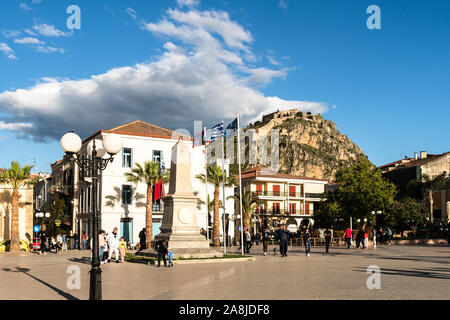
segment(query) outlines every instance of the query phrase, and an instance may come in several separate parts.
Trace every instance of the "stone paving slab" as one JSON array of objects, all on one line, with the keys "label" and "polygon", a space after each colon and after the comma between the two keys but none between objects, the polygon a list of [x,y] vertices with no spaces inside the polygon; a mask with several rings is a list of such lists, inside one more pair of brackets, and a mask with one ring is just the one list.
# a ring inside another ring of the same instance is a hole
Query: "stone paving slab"
[{"label": "stone paving slab", "polygon": [[[291,247],[287,257],[274,256],[270,247],[268,256],[262,256],[262,247],[254,247],[251,251],[256,261],[242,261],[208,264],[182,264],[169,268],[130,263],[111,263],[102,265],[103,299],[259,299],[268,300],[327,299],[450,299],[450,247],[394,246],[382,246],[377,249],[362,250],[354,248],[348,250],[342,247],[332,248],[330,254],[325,254],[322,247],[312,247],[311,257],[306,257],[302,247]],[[0,299],[88,299],[88,292],[90,264],[88,251],[69,252],[58,255],[50,254],[43,256],[32,254],[0,254]],[[367,268],[370,264],[381,267],[381,290],[368,290],[366,283],[368,277]],[[69,276],[66,272],[70,265],[79,267],[81,272],[81,289],[68,290],[66,283]]]}]

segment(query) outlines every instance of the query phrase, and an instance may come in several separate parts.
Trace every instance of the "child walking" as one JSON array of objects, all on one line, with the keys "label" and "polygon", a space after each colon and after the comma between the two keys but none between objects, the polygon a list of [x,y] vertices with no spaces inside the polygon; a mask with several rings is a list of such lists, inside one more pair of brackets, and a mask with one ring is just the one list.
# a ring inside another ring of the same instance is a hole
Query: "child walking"
[{"label": "child walking", "polygon": [[127,250],[126,243],[124,237],[122,237],[120,238],[119,247],[119,251],[122,264],[123,262],[124,264],[124,260],[126,253],[126,248]]},{"label": "child walking", "polygon": [[168,267],[173,267],[173,252],[169,246],[167,254],[168,258]]}]

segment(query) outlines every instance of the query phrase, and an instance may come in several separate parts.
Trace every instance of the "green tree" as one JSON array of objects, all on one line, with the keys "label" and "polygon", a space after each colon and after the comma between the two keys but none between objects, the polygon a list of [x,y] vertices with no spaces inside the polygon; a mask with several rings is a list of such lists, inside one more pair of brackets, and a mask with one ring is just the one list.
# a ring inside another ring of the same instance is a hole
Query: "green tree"
[{"label": "green tree", "polygon": [[[207,166],[207,180],[205,174],[200,174],[196,175],[196,179],[200,180],[205,185],[206,181],[214,187],[214,207],[213,230],[213,240],[214,246],[220,246],[220,226],[219,211],[220,203],[219,199],[220,193],[220,188],[223,182],[223,172],[219,166]],[[235,177],[230,176],[225,178],[225,186],[230,186],[234,185]]]},{"label": "green tree", "polygon": [[433,192],[442,188],[445,186],[447,178],[446,176],[446,172],[443,172],[442,174],[432,177],[426,174],[422,174],[422,181],[417,181],[413,180],[408,183],[408,190],[415,190],[420,189],[423,193],[423,200],[427,200],[428,198],[429,208],[430,219],[433,223]]},{"label": "green tree", "polygon": [[426,219],[426,209],[423,204],[419,201],[412,198],[408,197],[403,199],[394,201],[390,207],[387,211],[387,219],[396,226],[396,228],[402,231],[402,235],[404,230],[408,227],[413,231],[415,237],[418,225],[425,223]]},{"label": "green tree", "polygon": [[152,210],[153,186],[161,179],[163,183],[167,183],[169,180],[169,171],[167,170],[161,173],[161,167],[159,162],[147,161],[142,164],[135,163],[135,167],[131,169],[131,172],[127,172],[124,174],[129,182],[135,183],[136,186],[139,183],[144,183],[147,185],[146,198],[146,240],[153,240],[152,217]]},{"label": "green tree", "polygon": [[339,169],[336,175],[336,181],[340,186],[336,192],[335,200],[342,211],[342,215],[346,218],[352,217],[363,220],[364,218],[371,219],[370,212],[380,210],[385,211],[394,200],[396,189],[395,185],[387,181],[383,178],[380,170],[375,168],[367,159],[363,159],[354,165]]},{"label": "green tree", "polygon": [[36,179],[31,178],[30,175],[31,169],[34,167],[31,165],[26,165],[23,167],[20,166],[19,162],[13,160],[9,169],[5,169],[0,171],[0,183],[6,184],[11,186],[12,188],[11,204],[12,208],[11,217],[11,234],[10,251],[14,252],[20,251],[20,247],[19,218],[19,189],[24,186],[35,183]]},{"label": "green tree", "polygon": [[61,229],[60,227],[56,228],[56,223],[55,225],[56,220],[62,220],[63,218],[67,213],[67,205],[65,200],[58,194],[56,194],[54,198],[53,203],[50,210],[50,217],[47,224],[51,235],[55,235],[57,234],[57,230],[55,229]]},{"label": "green tree", "polygon": [[314,213],[315,226],[323,228],[333,227],[337,225],[336,219],[342,219],[342,209],[337,199],[337,193],[333,192],[328,192],[327,196],[327,200],[321,204],[317,212]]},{"label": "green tree", "polygon": [[[251,191],[247,191],[243,194],[242,201],[243,223],[244,228],[248,228],[252,225],[252,221],[250,216],[253,209],[255,207],[259,206],[259,202],[258,201],[253,199]],[[233,199],[238,203],[240,203],[240,196],[238,195],[233,195],[226,198],[229,199]]]}]

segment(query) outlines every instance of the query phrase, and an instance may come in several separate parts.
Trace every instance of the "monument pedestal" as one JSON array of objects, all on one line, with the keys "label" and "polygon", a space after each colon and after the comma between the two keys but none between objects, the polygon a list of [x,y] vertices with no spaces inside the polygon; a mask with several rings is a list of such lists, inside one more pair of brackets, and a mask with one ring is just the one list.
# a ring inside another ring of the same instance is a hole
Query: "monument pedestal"
[{"label": "monument pedestal", "polygon": [[223,252],[210,248],[209,243],[204,236],[200,234],[200,228],[198,224],[198,198],[193,194],[192,189],[190,166],[190,147],[181,140],[172,148],[172,166],[170,174],[169,194],[162,198],[164,202],[164,209],[162,225],[159,233],[151,243],[151,248],[139,252],[139,255],[150,256],[157,256],[157,252],[155,251],[156,243],[161,240],[166,240],[174,255],[174,259],[179,257],[186,258],[198,258],[219,257],[223,257]]}]

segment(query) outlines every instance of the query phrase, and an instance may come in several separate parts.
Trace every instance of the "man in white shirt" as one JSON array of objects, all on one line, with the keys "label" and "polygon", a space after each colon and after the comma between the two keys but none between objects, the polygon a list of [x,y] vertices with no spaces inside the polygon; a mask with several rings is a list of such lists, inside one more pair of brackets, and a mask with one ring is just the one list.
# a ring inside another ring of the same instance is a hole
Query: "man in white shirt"
[{"label": "man in white shirt", "polygon": [[119,247],[120,237],[117,233],[118,230],[116,226],[111,233],[107,236],[108,249],[109,247],[108,254],[108,263],[111,260],[113,252],[115,253],[116,264],[117,263],[119,262]]}]

